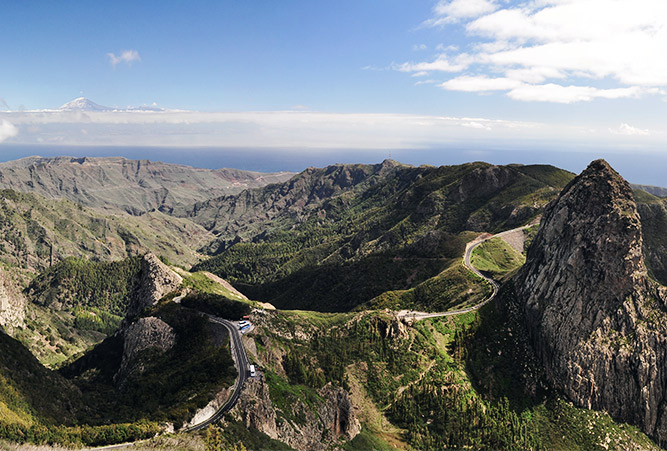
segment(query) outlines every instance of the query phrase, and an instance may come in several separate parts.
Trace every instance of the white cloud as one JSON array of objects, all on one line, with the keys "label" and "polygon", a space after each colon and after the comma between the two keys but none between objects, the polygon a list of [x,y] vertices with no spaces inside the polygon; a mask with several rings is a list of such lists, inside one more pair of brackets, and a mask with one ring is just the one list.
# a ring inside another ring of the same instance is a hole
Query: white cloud
[{"label": "white cloud", "polygon": [[572,103],[592,101],[597,98],[612,99],[629,98],[637,98],[647,91],[636,87],[609,89],[599,89],[594,87],[584,86],[563,86],[551,83],[542,85],[533,85],[523,84],[510,90],[507,95],[513,99],[523,101],[537,101],[569,104]]},{"label": "white cloud", "polygon": [[[644,128],[623,124],[619,127],[598,127],[591,132],[590,126],[494,119],[481,117],[461,117],[405,114],[345,114],[302,111],[244,112],[204,112],[171,110],[153,111],[134,111],[126,110],[90,112],[42,110],[28,111],[0,112],[0,139],[11,139],[12,145],[123,146],[136,146],[206,148],[263,148],[324,149],[422,149],[443,148],[447,146],[489,148],[500,145],[515,148],[530,145],[531,150],[541,145],[565,148],[595,145],[610,149],[619,148],[627,149],[628,140],[638,140],[649,149],[663,150],[665,131],[660,125],[653,124],[650,132]],[[577,95],[597,96],[601,95],[614,96],[624,94],[592,91]],[[619,139],[618,134],[627,135],[627,139]]]},{"label": "white cloud", "polygon": [[483,14],[489,13],[493,11],[497,8],[493,1],[485,0],[440,0],[434,8],[434,17],[426,21],[423,25],[430,26],[440,26],[449,23],[457,22],[462,19],[466,19],[478,17]]},{"label": "white cloud", "polygon": [[428,72],[432,71],[449,72],[459,72],[466,69],[469,66],[471,59],[467,54],[463,53],[455,57],[454,61],[450,61],[447,55],[443,54],[433,61],[429,62],[413,63],[404,63],[396,67],[399,71],[406,72]]},{"label": "white cloud", "polygon": [[488,130],[492,130],[492,128],[482,123],[474,121],[470,121],[472,122],[465,122],[461,124],[462,126],[470,128]]},{"label": "white cloud", "polygon": [[642,129],[631,126],[626,123],[621,123],[619,127],[615,129],[608,129],[613,134],[619,135],[634,136],[642,136],[651,135],[650,131],[646,129]]},{"label": "white cloud", "polygon": [[137,50],[124,50],[121,54],[117,56],[113,53],[107,53],[107,57],[109,58],[110,62],[113,67],[120,63],[125,63],[129,65],[136,61],[141,61],[141,58]]},{"label": "white cloud", "polygon": [[302,111],[252,112],[224,113],[168,110],[160,111],[131,111],[127,110],[94,112],[43,110],[42,111],[0,112],[0,124],[13,122],[22,128],[22,134],[12,141],[16,144],[48,144],[93,146],[98,145],[184,147],[250,147],[372,149],[417,149],[454,141],[468,143],[477,138],[480,130],[485,130],[484,139],[513,137],[523,132],[533,137],[540,124],[482,118],[392,114],[345,114]]},{"label": "white cloud", "polygon": [[449,90],[473,92],[483,92],[514,89],[522,85],[523,84],[519,81],[507,78],[490,78],[483,76],[460,76],[440,84],[439,86],[445,89]]},{"label": "white cloud", "polygon": [[[507,85],[505,89],[492,89],[506,92],[509,97],[518,100],[568,103],[605,98],[637,97],[641,94],[659,94],[667,84],[667,9],[667,0],[538,0],[517,2],[478,0],[442,1],[436,4],[432,18],[426,22],[432,26],[460,21],[470,42],[460,50],[449,49],[431,61],[405,63],[396,67],[403,72],[433,71],[448,72],[457,76],[441,85],[449,90],[459,86],[465,91],[473,91],[473,81],[477,79],[480,92],[489,91],[489,79],[502,80]],[[553,94],[564,94],[562,99]]]},{"label": "white cloud", "polygon": [[17,127],[8,121],[4,119],[0,121],[0,142],[2,142],[17,135],[18,131]]}]

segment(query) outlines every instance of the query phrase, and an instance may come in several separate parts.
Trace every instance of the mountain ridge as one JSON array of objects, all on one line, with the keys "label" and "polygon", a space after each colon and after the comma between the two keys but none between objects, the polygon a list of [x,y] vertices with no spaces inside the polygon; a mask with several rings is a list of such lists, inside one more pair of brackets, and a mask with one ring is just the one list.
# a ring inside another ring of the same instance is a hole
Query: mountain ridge
[{"label": "mountain ridge", "polygon": [[227,193],[237,193],[249,187],[257,187],[289,179],[293,174],[288,172],[276,173],[264,173],[231,169],[206,169],[147,160],[132,160],[121,157],[33,157],[0,163],[0,187],[25,192],[33,192],[51,198],[65,198],[86,206],[139,214],[155,209],[190,203]]}]

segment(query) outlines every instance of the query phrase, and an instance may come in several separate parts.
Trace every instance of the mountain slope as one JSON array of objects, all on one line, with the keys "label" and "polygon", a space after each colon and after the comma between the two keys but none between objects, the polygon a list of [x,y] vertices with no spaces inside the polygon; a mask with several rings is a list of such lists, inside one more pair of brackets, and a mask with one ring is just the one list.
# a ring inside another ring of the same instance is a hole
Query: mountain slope
[{"label": "mountain slope", "polygon": [[667,285],[667,235],[665,232],[667,229],[667,199],[660,199],[656,197],[650,198],[647,196],[643,196],[637,199],[637,208],[641,219],[643,234],[643,248],[645,261],[651,276],[663,285]]},{"label": "mountain slope", "polygon": [[658,197],[667,197],[667,188],[649,185],[631,184],[631,187],[636,190],[641,190]]},{"label": "mountain slope", "polygon": [[[450,269],[456,274],[466,243],[476,236],[470,231],[497,231],[522,225],[536,217],[544,206],[573,177],[570,173],[548,166],[496,166],[480,163],[453,166],[413,168],[387,161],[379,165],[341,165],[305,171],[288,182],[195,205],[185,215],[218,235],[219,255],[195,267],[211,271],[231,281],[252,298],[266,300],[280,308],[296,308],[329,311],[346,311],[386,291],[409,289]],[[452,292],[465,292],[468,287],[455,283]],[[467,284],[463,270],[458,278],[461,283]]]},{"label": "mountain slope", "polygon": [[288,173],[262,173],[230,169],[212,170],[145,160],[130,160],[118,157],[90,158],[55,157],[51,158],[30,157],[0,164],[0,188],[36,193],[49,198],[65,198],[86,206],[125,211],[136,214],[159,208],[171,208],[180,204],[189,204],[229,193],[237,193],[247,188],[261,187],[267,184],[285,181],[294,174]]},{"label": "mountain slope", "polygon": [[528,251],[526,263],[513,283],[523,307],[535,350],[545,369],[546,377],[550,384],[563,392],[576,404],[583,407],[606,410],[615,418],[638,425],[648,434],[660,440],[667,439],[667,289],[648,279],[642,251],[642,231],[639,214],[629,185],[603,160],[594,162],[565,188],[557,200],[546,208],[539,231]]},{"label": "mountain slope", "polygon": [[50,200],[34,194],[20,193],[9,190],[0,190],[0,260],[10,265],[33,270],[44,269],[50,265],[52,258],[56,262],[68,256],[83,257],[99,260],[118,260],[128,256],[142,254],[150,250],[181,264],[192,264],[199,258],[193,249],[213,238],[207,231],[189,221],[171,217],[159,212],[153,212],[140,216],[124,214],[106,215],[98,211],[82,207],[67,200]]}]

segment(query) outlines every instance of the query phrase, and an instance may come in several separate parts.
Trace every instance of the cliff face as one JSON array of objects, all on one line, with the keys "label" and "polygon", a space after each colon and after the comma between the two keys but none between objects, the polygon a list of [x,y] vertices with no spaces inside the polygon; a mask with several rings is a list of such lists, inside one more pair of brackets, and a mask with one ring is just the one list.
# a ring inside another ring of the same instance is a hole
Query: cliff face
[{"label": "cliff face", "polygon": [[548,381],[579,406],[606,410],[614,417],[637,425],[654,438],[667,440],[667,290],[649,281],[642,253],[642,232],[640,220],[630,186],[603,160],[594,162],[565,188],[559,197],[545,209],[540,229],[527,254],[527,261],[515,281],[535,350],[544,365]]},{"label": "cliff face", "polygon": [[160,319],[155,317],[145,317],[138,320],[129,326],[124,332],[124,336],[123,353],[120,368],[115,377],[116,380],[121,381],[125,379],[130,372],[143,372],[144,368],[139,358],[142,352],[146,350],[152,349],[156,352],[163,353],[172,348],[176,342],[176,335],[173,328]]},{"label": "cliff face", "polygon": [[0,269],[0,328],[4,328],[7,332],[11,333],[15,327],[23,325],[25,317],[25,310],[27,305],[27,301],[25,297],[21,292],[17,285],[11,278],[10,274],[4,270]]},{"label": "cliff face", "polygon": [[356,416],[351,402],[349,393],[340,387],[336,388],[328,385],[319,390],[319,394],[322,399],[316,406],[309,406],[300,400],[290,406],[291,413],[301,421],[287,421],[278,418],[276,409],[271,400],[268,386],[263,379],[252,379],[246,382],[246,386],[236,406],[232,409],[231,414],[236,420],[241,421],[249,428],[253,428],[298,450],[327,450],[340,439],[351,440],[361,431],[361,426]]},{"label": "cliff face", "polygon": [[128,307],[127,318],[131,318],[139,314],[145,309],[154,305],[165,295],[179,288],[183,281],[182,277],[171,270],[168,266],[163,263],[153,253],[148,253],[143,258],[141,262],[141,269],[136,290],[132,293]]}]

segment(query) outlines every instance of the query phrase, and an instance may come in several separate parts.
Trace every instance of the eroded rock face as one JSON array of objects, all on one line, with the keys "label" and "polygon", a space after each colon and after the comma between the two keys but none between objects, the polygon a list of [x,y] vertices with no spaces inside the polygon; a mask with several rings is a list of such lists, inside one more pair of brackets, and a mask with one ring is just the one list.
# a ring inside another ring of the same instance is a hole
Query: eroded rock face
[{"label": "eroded rock face", "polygon": [[13,329],[24,324],[25,316],[25,309],[27,305],[27,301],[25,297],[17,286],[15,282],[11,280],[9,274],[0,268],[0,327],[4,328],[7,332],[12,333]]},{"label": "eroded rock face", "polygon": [[340,387],[335,388],[329,384],[320,390],[320,395],[325,399],[325,403],[319,408],[320,416],[325,426],[328,426],[330,431],[334,437],[344,437],[348,440],[353,439],[361,430],[361,426],[356,417],[351,401],[349,393]]},{"label": "eroded rock face", "polygon": [[177,289],[181,286],[183,279],[162,262],[153,253],[147,253],[143,258],[141,264],[141,270],[136,288],[132,294],[130,300],[128,307],[127,317],[131,318],[143,312],[145,309],[154,305],[165,295]]},{"label": "eroded rock face", "polygon": [[143,372],[144,368],[142,363],[139,358],[142,351],[152,349],[159,353],[164,353],[173,347],[176,342],[176,335],[172,327],[160,319],[155,317],[145,317],[138,320],[130,325],[124,332],[124,338],[123,355],[119,371],[115,377],[115,381],[122,382],[131,372]]},{"label": "eroded rock face", "polygon": [[614,418],[636,424],[654,438],[667,439],[667,291],[648,280],[642,253],[642,229],[630,186],[603,159],[594,162],[565,188],[559,197],[545,209],[540,229],[527,254],[527,262],[515,279],[516,290],[521,300],[534,348],[544,365],[547,379],[556,388],[562,391],[579,406],[607,410]]},{"label": "eroded rock face", "polygon": [[356,417],[348,392],[341,388],[334,388],[330,385],[323,387],[319,393],[323,400],[314,408],[299,400],[286,407],[292,411],[281,413],[297,420],[291,421],[280,418],[277,408],[271,401],[268,385],[261,379],[251,379],[246,382],[245,388],[237,404],[231,412],[232,416],[241,421],[249,428],[254,428],[298,450],[322,450],[331,449],[331,445],[342,439],[351,440],[362,430]]}]

